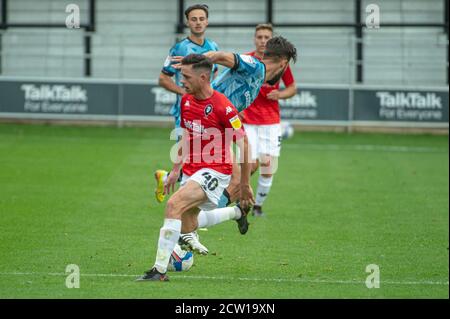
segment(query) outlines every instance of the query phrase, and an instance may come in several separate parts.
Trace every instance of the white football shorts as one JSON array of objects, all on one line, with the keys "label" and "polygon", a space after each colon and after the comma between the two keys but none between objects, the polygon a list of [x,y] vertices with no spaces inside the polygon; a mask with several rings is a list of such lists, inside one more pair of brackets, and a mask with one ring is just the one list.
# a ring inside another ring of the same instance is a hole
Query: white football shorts
[{"label": "white football shorts", "polygon": [[231,179],[231,175],[222,174],[212,169],[208,168],[203,168],[196,172],[191,176],[183,174],[182,180],[180,184],[181,188],[183,186],[190,180],[197,182],[202,188],[206,195],[208,200],[198,206],[202,210],[208,211],[217,208],[218,202],[223,192],[228,186]]},{"label": "white football shorts", "polygon": [[251,156],[252,160],[256,160],[260,158],[260,155],[270,155],[276,157],[280,157],[281,141],[282,136],[281,131],[281,126],[278,122],[278,124],[264,125],[255,125],[245,124],[245,130],[247,135],[251,150]]}]

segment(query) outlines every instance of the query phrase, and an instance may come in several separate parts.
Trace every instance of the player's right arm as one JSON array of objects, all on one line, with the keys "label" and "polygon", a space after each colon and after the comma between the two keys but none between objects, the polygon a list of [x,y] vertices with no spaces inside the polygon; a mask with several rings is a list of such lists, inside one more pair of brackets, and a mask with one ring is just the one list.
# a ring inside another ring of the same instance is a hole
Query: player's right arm
[{"label": "player's right arm", "polygon": [[[173,166],[164,184],[164,193],[165,195],[175,192],[175,186],[179,180],[180,172],[188,154],[189,146],[189,138],[188,133],[184,124],[184,121],[181,121],[180,125],[183,129],[181,139],[177,142],[176,147],[177,145],[177,150],[175,156],[171,156],[173,162]],[[183,95],[181,102],[181,116],[183,119],[183,108],[185,101],[186,95]]]},{"label": "player's right arm", "polygon": [[179,145],[178,152],[178,160],[174,162],[173,167],[168,176],[164,184],[164,194],[167,195],[174,192],[175,190],[175,186],[178,180],[180,175],[180,171],[182,167],[182,149],[181,145],[183,145],[185,139],[183,131],[183,136],[179,142],[178,145]]},{"label": "player's right arm", "polygon": [[165,89],[176,94],[182,95],[186,93],[184,89],[176,84],[172,78],[179,70],[173,67],[172,62],[172,57],[180,54],[177,49],[177,44],[170,49],[170,50],[160,74],[158,84]]},{"label": "player's right arm", "polygon": [[180,86],[176,85],[171,76],[168,75],[162,72],[161,72],[159,76],[159,79],[158,84],[165,89],[176,94],[183,95],[186,93],[184,89]]}]

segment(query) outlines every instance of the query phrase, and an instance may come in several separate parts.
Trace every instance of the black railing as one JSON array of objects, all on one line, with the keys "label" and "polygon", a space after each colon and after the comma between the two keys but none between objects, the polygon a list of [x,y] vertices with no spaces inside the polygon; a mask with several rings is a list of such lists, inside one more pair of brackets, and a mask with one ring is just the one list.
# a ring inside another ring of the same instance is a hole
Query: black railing
[{"label": "black railing", "polygon": [[[357,83],[364,83],[364,60],[363,31],[366,26],[362,21],[362,0],[354,0],[355,14],[354,23],[329,23],[325,22],[313,23],[277,23],[273,17],[275,0],[266,0],[266,23],[271,23],[277,28],[353,28],[355,33],[356,40],[355,47],[355,55],[356,59],[355,68],[355,78]],[[96,0],[89,0],[89,18],[87,23],[79,25],[84,31],[84,75],[88,77],[92,75],[91,59],[92,47],[91,38],[87,32],[95,32],[96,26]],[[443,23],[380,23],[380,27],[402,28],[403,27],[433,27],[442,28],[447,38],[447,85],[449,82],[449,61],[448,48],[449,0],[443,0],[444,8],[443,19]],[[5,30],[9,28],[66,28],[66,24],[36,23],[10,23],[8,19],[8,0],[0,0],[1,15],[0,30]],[[178,34],[182,34],[187,27],[184,22],[185,0],[178,0],[178,22],[174,31]],[[257,23],[210,23],[208,28],[254,28]],[[0,55],[0,74],[2,74],[2,56]],[[0,33],[0,53],[2,52],[2,41]]]},{"label": "black railing", "polygon": [[[266,19],[265,23],[271,23],[276,28],[326,28],[353,28],[354,30],[356,39],[355,50],[356,61],[355,66],[355,78],[357,83],[364,83],[364,73],[363,35],[363,31],[366,26],[361,17],[363,13],[362,6],[362,0],[354,0],[354,7],[355,15],[353,23],[328,23],[324,22],[314,23],[277,23],[273,18],[274,4],[274,0],[266,0]],[[447,36],[447,85],[449,82],[449,67],[448,44],[448,29],[449,23],[448,18],[449,0],[442,0],[444,4],[444,18],[442,23],[390,23],[392,22],[380,23],[380,27],[398,28],[409,27],[422,27],[427,28],[431,27],[442,28]],[[207,28],[254,28],[257,23],[210,23]],[[187,27],[184,22],[184,0],[179,0],[179,8],[178,21],[176,29],[178,34],[184,33],[182,32]]]},{"label": "black railing", "polygon": [[[95,4],[95,0],[89,0],[89,19],[87,24],[80,24],[80,28],[84,30],[84,74],[87,78],[91,76],[91,38],[88,32],[95,32],[95,19],[96,15]],[[54,23],[39,23],[35,22],[25,23],[8,23],[8,0],[0,0],[0,6],[2,9],[2,13],[1,15],[2,19],[0,23],[0,30],[5,30],[9,28],[67,28],[66,24]],[[2,74],[2,58],[1,53],[0,56],[0,74]],[[2,52],[1,42],[2,44],[1,33],[0,35],[0,53]]]},{"label": "black railing", "polygon": [[449,46],[448,39],[449,15],[449,0],[444,0],[444,24],[443,29],[444,27],[444,33],[446,34],[447,40],[447,47],[446,51],[447,55],[447,84],[449,84]]}]

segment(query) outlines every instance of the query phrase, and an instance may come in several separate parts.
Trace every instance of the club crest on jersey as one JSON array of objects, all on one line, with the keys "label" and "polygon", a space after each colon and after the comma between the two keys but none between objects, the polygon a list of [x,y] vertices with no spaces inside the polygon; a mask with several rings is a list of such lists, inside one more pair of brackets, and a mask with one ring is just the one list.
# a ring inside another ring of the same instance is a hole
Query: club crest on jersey
[{"label": "club crest on jersey", "polygon": [[190,105],[190,104],[189,100],[187,100],[184,105],[185,107],[189,107]]},{"label": "club crest on jersey", "polygon": [[226,109],[226,115],[227,115],[233,111],[231,107],[232,106],[227,106]]},{"label": "club crest on jersey", "polygon": [[240,129],[242,125],[238,115],[235,116],[229,120],[231,125],[232,125],[232,127],[236,130]]},{"label": "club crest on jersey", "polygon": [[205,107],[204,112],[205,117],[206,117],[210,114],[211,114],[213,110],[213,106],[210,104],[209,104]]}]

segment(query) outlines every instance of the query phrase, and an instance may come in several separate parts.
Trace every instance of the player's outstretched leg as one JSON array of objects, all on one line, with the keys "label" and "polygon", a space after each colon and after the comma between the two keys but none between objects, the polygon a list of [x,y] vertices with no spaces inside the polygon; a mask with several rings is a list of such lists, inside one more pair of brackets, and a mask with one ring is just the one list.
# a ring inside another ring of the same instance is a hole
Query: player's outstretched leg
[{"label": "player's outstretched leg", "polygon": [[156,182],[155,195],[156,199],[158,203],[162,203],[163,202],[165,198],[164,189],[164,183],[167,177],[168,173],[167,171],[160,169],[159,169],[154,174]]},{"label": "player's outstretched leg", "polygon": [[245,234],[248,230],[249,224],[247,220],[247,216],[249,209],[245,210],[244,211],[239,204],[232,207],[220,208],[208,211],[200,211],[198,218],[198,228],[207,228],[224,222],[230,220],[234,220],[238,223],[238,227],[241,234]]},{"label": "player's outstretched leg", "polygon": [[[242,234],[246,234],[249,227],[247,216],[249,210],[243,210],[239,204],[233,207],[220,208],[208,211],[201,210],[197,217],[198,224],[196,228],[207,228],[224,222],[230,220],[234,220],[237,222],[239,231]],[[182,249],[194,251],[204,255],[208,254],[208,249],[200,243],[198,233],[195,231],[187,233],[181,234],[178,243]]]}]

